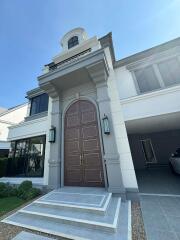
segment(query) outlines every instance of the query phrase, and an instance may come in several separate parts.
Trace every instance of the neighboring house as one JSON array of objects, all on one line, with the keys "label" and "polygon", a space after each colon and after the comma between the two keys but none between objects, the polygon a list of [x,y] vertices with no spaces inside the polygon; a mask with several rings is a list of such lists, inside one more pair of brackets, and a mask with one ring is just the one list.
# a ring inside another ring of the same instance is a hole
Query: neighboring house
[{"label": "neighboring house", "polygon": [[7,109],[0,107],[0,114],[5,111],[7,110]]},{"label": "neighboring house", "polygon": [[55,188],[63,186],[105,186],[109,192],[118,193],[129,198],[135,197],[138,192],[138,186],[136,178],[135,169],[142,169],[146,167],[157,165],[167,165],[170,154],[179,146],[180,124],[180,38],[173,40],[118,61],[115,58],[111,33],[99,39],[95,37],[89,38],[83,28],[77,28],[67,33],[61,40],[62,52],[53,58],[52,62],[46,65],[42,75],[37,78],[39,87],[28,92],[27,97],[29,101],[28,114],[23,122],[9,127],[8,141],[11,141],[11,155],[16,163],[12,176],[31,177],[42,177],[43,184]]},{"label": "neighboring house", "polygon": [[[0,108],[0,146],[0,157],[8,156],[9,151],[10,147],[10,143],[7,139],[9,130],[8,127],[13,126],[20,122],[24,120],[24,119],[27,114],[27,103],[8,109],[5,109]],[[2,109],[2,112],[1,110]]]}]

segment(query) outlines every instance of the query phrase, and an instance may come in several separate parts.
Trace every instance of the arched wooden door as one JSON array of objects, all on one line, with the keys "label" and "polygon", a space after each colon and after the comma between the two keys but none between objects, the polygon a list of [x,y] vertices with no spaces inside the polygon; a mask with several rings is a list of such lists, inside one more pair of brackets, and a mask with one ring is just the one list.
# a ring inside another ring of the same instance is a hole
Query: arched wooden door
[{"label": "arched wooden door", "polygon": [[64,184],[67,186],[104,186],[104,178],[102,162],[101,150],[100,145],[99,132],[97,118],[97,114],[95,106],[90,102],[86,100],[79,100],[71,105],[67,111],[65,117],[64,132],[65,130],[64,141]]}]

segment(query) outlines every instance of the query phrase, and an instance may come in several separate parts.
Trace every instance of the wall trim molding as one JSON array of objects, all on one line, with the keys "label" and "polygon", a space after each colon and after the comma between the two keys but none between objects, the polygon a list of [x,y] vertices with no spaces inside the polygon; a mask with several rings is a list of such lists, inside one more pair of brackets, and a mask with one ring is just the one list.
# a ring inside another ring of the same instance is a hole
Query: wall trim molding
[{"label": "wall trim molding", "polygon": [[151,98],[158,96],[163,95],[170,93],[176,92],[180,91],[180,85],[175,85],[177,86],[173,86],[162,89],[155,91],[154,91],[147,93],[142,94],[131,97],[130,98],[120,99],[121,104],[124,105],[122,104],[127,104],[132,102],[139,101],[146,99]]},{"label": "wall trim molding", "polygon": [[42,122],[47,120],[48,116],[45,116],[40,118],[27,121],[24,121],[20,123],[13,126],[10,126],[9,129],[16,128],[24,126],[33,124],[38,122]]}]

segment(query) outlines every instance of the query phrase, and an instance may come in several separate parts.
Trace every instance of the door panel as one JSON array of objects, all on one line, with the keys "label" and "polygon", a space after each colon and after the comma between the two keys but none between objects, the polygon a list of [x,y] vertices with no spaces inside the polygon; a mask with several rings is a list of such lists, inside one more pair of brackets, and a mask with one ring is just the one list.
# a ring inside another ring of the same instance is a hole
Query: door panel
[{"label": "door panel", "polygon": [[101,150],[100,146],[99,133],[97,119],[97,115],[95,106],[90,102],[82,100],[73,104],[68,110],[65,117],[65,140],[64,138],[65,146],[64,156],[65,162],[65,169],[64,167],[65,175],[65,185],[88,186],[104,186],[104,181],[102,161]]},{"label": "door panel", "polygon": [[101,167],[100,163],[101,161],[101,157],[99,153],[86,153],[88,154],[84,154],[84,163],[85,167],[93,166],[94,167]]},{"label": "door panel", "polygon": [[81,115],[81,122],[82,124],[86,124],[91,123],[96,121],[96,119],[95,112],[83,112]]},{"label": "door panel", "polygon": [[101,174],[101,172],[99,170],[95,169],[85,169],[84,182],[85,180],[85,186],[102,186],[102,182],[103,180]]},{"label": "door panel", "polygon": [[85,125],[82,129],[82,135],[83,139],[85,139],[98,138],[98,130],[96,125],[91,125],[86,127]]}]

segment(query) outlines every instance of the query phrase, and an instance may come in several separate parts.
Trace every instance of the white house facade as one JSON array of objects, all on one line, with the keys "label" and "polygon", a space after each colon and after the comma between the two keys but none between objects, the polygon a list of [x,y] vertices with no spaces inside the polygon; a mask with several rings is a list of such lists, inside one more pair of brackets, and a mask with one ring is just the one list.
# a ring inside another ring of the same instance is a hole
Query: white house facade
[{"label": "white house facade", "polygon": [[8,156],[9,149],[10,147],[10,143],[7,139],[8,137],[9,129],[7,129],[11,126],[13,126],[23,121],[24,121],[24,119],[27,114],[27,103],[25,103],[9,109],[6,109],[0,108],[0,157],[7,156]]},{"label": "white house facade", "polygon": [[10,156],[12,160],[12,167],[8,177],[41,178],[42,184],[54,188],[67,186],[104,187],[110,192],[119,194],[125,198],[132,198],[138,196],[138,187],[135,170],[155,166],[167,165],[170,154],[179,147],[180,129],[180,74],[180,38],[171,41],[136,54],[118,61],[115,58],[111,33],[99,39],[96,37],[88,38],[87,34],[83,28],[76,28],[66,34],[61,41],[62,51],[52,59],[51,63],[45,65],[42,75],[38,77],[38,88],[29,91],[26,96],[29,100],[27,115],[24,120],[18,124],[9,126],[8,142],[11,142]]}]

